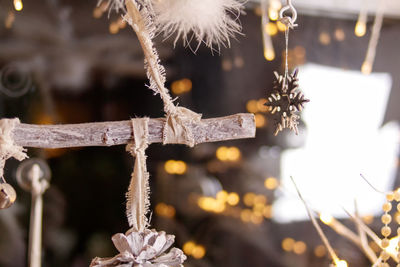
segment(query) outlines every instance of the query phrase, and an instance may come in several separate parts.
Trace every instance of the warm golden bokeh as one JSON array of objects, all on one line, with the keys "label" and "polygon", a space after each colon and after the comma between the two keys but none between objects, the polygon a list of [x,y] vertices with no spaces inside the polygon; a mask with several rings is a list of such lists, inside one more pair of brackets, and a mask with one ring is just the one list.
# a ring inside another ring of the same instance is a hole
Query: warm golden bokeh
[{"label": "warm golden bokeh", "polygon": [[185,78],[178,80],[177,80],[171,83],[171,90],[173,94],[178,95],[189,92],[192,90],[192,82],[190,79]]},{"label": "warm golden bokeh", "polygon": [[264,184],[265,188],[270,190],[274,190],[279,186],[279,182],[278,182],[277,178],[273,177],[267,177],[269,178],[265,179]]},{"label": "warm golden bokeh", "polygon": [[13,2],[15,10],[18,11],[22,11],[23,7],[23,5],[22,0],[14,0]]},{"label": "warm golden bokeh", "polygon": [[169,174],[173,174],[182,175],[186,173],[187,169],[187,165],[185,162],[178,160],[179,161],[173,160],[169,160],[165,162],[164,167],[165,171]]},{"label": "warm golden bokeh", "polygon": [[288,252],[293,250],[295,242],[295,240],[291,238],[285,238],[284,240],[283,238],[281,245],[283,250]]},{"label": "warm golden bokeh", "polygon": [[223,161],[229,161],[233,162],[237,161],[241,158],[241,154],[240,150],[236,147],[230,147],[220,146],[216,151],[216,156],[218,160]]}]

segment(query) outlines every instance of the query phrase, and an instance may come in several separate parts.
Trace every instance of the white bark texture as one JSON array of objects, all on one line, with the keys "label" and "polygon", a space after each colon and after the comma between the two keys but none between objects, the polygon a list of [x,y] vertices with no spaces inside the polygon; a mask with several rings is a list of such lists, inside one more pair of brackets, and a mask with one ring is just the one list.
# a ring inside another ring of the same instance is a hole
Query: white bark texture
[{"label": "white bark texture", "polygon": [[[20,123],[16,124],[10,135],[16,145],[24,147],[47,148],[63,148],[93,146],[109,146],[125,144],[133,140],[133,131],[131,121],[126,121],[104,122],[73,124],[57,125],[37,125]],[[189,125],[194,137],[195,144],[246,138],[254,138],[256,130],[254,115],[249,113],[241,113],[224,117],[204,119],[198,122],[194,122]],[[163,142],[163,130],[165,123],[165,118],[149,119],[149,136],[148,140],[149,144]]]}]

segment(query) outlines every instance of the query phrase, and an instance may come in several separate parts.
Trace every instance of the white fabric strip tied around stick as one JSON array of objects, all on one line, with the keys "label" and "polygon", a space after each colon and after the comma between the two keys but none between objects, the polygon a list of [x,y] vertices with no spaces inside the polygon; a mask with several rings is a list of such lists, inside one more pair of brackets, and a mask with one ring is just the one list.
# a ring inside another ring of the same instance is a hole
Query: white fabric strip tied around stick
[{"label": "white fabric strip tied around stick", "polygon": [[163,135],[163,144],[185,144],[192,147],[196,144],[194,137],[189,124],[193,122],[200,122],[201,118],[201,114],[196,113],[186,108],[182,107],[175,107],[177,112],[173,114],[167,114],[166,122],[164,126]]},{"label": "white fabric strip tied around stick", "polygon": [[194,112],[186,108],[175,106],[167,88],[165,86],[165,69],[160,63],[160,59],[152,41],[154,34],[155,28],[151,20],[151,16],[145,6],[140,6],[133,0],[126,0],[126,13],[125,18],[132,27],[137,35],[145,56],[145,66],[150,83],[149,88],[153,90],[155,94],[159,94],[164,104],[164,109],[167,118],[164,126],[163,137],[163,144],[168,144],[172,143],[177,144],[185,144],[192,147],[196,144],[192,133],[188,125],[193,122],[199,122],[202,115]]},{"label": "white fabric strip tied around stick", "polygon": [[148,146],[148,118],[131,119],[133,130],[133,142],[127,145],[127,150],[136,158],[133,172],[127,195],[127,202],[126,211],[129,224],[132,228],[125,234],[119,233],[113,236],[112,240],[115,246],[120,253],[112,258],[94,258],[90,266],[93,267],[109,267],[113,266],[128,267],[164,267],[168,266],[175,267],[180,267],[187,258],[180,249],[172,248],[167,254],[166,252],[174,242],[174,235],[167,235],[164,231],[158,232],[153,229],[147,229],[149,224],[147,216],[149,209],[149,173],[147,172],[145,151]]},{"label": "white fabric strip tied around stick", "polygon": [[11,134],[16,125],[19,124],[19,119],[15,118],[16,119],[1,119],[0,122],[0,209],[4,209],[8,208],[15,202],[16,198],[16,193],[13,187],[5,181],[4,176],[4,168],[6,160],[13,157],[20,161],[27,158],[24,148],[15,144]]},{"label": "white fabric strip tied around stick", "polygon": [[17,117],[13,119],[1,119],[0,122],[0,181],[3,177],[4,173],[4,168],[6,160],[12,157],[20,161],[21,161],[28,157],[25,152],[24,148],[15,144],[11,136],[11,133],[17,124],[21,123]]},{"label": "white fabric strip tied around stick", "polygon": [[127,199],[126,212],[129,225],[135,232],[142,232],[148,225],[148,220],[146,216],[149,210],[149,174],[147,171],[145,150],[148,146],[148,118],[144,118],[140,119],[131,119],[133,129],[134,141],[128,144],[126,149],[135,157],[135,164],[127,194],[126,195]]}]

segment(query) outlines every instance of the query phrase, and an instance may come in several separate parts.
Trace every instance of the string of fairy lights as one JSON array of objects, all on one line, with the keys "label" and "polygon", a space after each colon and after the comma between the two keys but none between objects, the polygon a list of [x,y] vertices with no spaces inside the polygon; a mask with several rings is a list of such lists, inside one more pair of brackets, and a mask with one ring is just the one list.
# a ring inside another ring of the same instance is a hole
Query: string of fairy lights
[{"label": "string of fairy lights", "polygon": [[[275,35],[279,32],[285,32],[285,25],[278,20],[279,14],[282,4],[280,0],[261,0],[261,4],[255,8],[254,12],[261,17],[261,23],[263,46],[263,53],[264,57],[267,61],[271,61],[275,60],[276,55],[271,37]],[[385,0],[381,0],[377,9],[376,18],[374,23],[370,42],[366,57],[361,68],[362,73],[367,74],[371,73],[373,64],[375,57],[375,53],[384,12]],[[368,13],[367,4],[365,2],[360,8],[360,10],[357,21],[355,25],[354,32],[357,37],[363,37],[367,31],[367,25]],[[109,32],[112,34],[116,34],[122,29],[126,28],[126,22],[120,16],[115,20],[110,22],[109,27]],[[94,8],[92,14],[94,18],[99,19],[107,12],[109,3],[108,1],[104,1]],[[15,11],[9,11],[5,19],[4,24],[5,28],[11,29],[15,19]],[[331,38],[327,32],[321,32],[319,36],[320,43],[324,45],[328,45]],[[18,12],[22,11],[24,6],[22,0],[13,0],[14,10]],[[334,35],[336,40],[341,41],[345,39],[344,31],[341,29],[336,29]],[[235,58],[235,65],[240,68],[244,65],[243,58],[239,57],[237,61]],[[232,63],[228,64],[230,62],[223,62],[223,69],[229,71],[232,67]],[[176,94],[185,93],[183,92],[179,92]]]},{"label": "string of fairy lights", "polygon": [[13,0],[13,4],[16,11],[22,11],[23,7],[23,5],[22,0]]},{"label": "string of fairy lights", "polygon": [[[14,23],[15,19],[15,12],[12,10],[10,10],[7,14],[5,19],[4,22],[4,27],[7,29],[11,29]],[[15,11],[19,12],[23,10],[23,4],[22,0],[13,0],[13,6]]]},{"label": "string of fairy lights", "polygon": [[[247,192],[242,195],[237,192],[229,192],[222,189],[213,197],[200,195],[196,197],[194,203],[204,212],[216,215],[227,216],[241,221],[246,224],[260,227],[264,221],[273,219],[273,204],[268,199],[267,194],[263,194],[251,192]],[[382,239],[370,240],[367,245],[384,260],[388,261],[388,255],[395,258],[400,256],[399,251],[400,242],[399,244],[400,204],[397,204],[395,211],[391,214],[393,201],[400,203],[400,188],[386,195],[387,202],[382,206],[383,214],[380,221],[384,224],[381,230]],[[324,258],[328,256],[326,248],[322,245],[318,245],[313,248],[308,246],[306,242],[301,240],[296,240],[291,236],[282,238],[281,243],[281,247],[284,252],[296,255],[302,255],[307,252],[312,253],[318,258]],[[240,150],[236,147],[218,147],[215,152],[215,158],[219,161],[227,163],[240,161]],[[183,161],[169,160],[164,163],[164,169],[166,173],[176,175],[184,175],[191,166]],[[319,212],[319,219],[320,221],[342,235],[346,227],[327,212]],[[156,215],[172,219],[175,217],[176,211],[173,206],[161,202],[157,204],[155,209]],[[206,247],[201,245],[200,253],[194,249],[193,244],[197,245],[194,240],[189,240],[182,245],[184,250],[195,259],[200,259],[206,255]],[[286,191],[280,184],[278,179],[274,177],[265,177],[264,184],[265,189],[272,191],[279,189]],[[373,215],[366,215],[361,217],[363,223],[369,225],[373,223],[375,219]],[[341,259],[334,263],[338,267],[348,267],[346,260]],[[172,162],[183,166],[181,168],[186,171],[171,171],[171,169],[179,169],[179,167],[167,167]],[[397,231],[392,232],[389,224],[393,221],[396,223]]]},{"label": "string of fairy lights", "polygon": [[[247,224],[260,227],[264,221],[273,219],[273,203],[267,197],[267,192],[263,194],[252,192],[247,192],[241,195],[239,192],[229,192],[222,189],[214,197],[200,195],[196,196],[194,202],[197,207],[204,212],[221,216],[228,216],[241,222]],[[400,200],[400,188],[392,192],[387,194],[387,202],[383,206],[383,213],[381,220],[384,225],[382,228],[382,239],[373,240],[368,242],[368,246],[383,259],[388,259],[387,255],[394,257],[398,257],[399,243],[399,229],[394,236],[389,226],[392,221],[392,216],[397,224],[400,225],[400,204],[396,206],[397,210],[391,216],[389,213],[392,209],[391,202]],[[313,253],[314,257],[321,258],[328,257],[328,253],[325,247],[321,244],[311,247],[303,240],[297,240],[292,237],[288,236],[281,239],[281,247],[284,252],[296,255],[302,255],[306,253]],[[222,146],[215,149],[215,158],[219,161],[226,164],[238,162],[241,160],[241,153],[239,148],[235,147],[230,147]],[[183,161],[169,160],[164,163],[164,169],[166,173],[173,175],[183,175],[189,171],[190,165]],[[195,259],[200,259],[206,255],[206,245],[198,245],[194,240],[189,240],[182,245],[184,250]],[[340,234],[345,231],[346,226],[326,212],[319,212],[319,220]],[[176,212],[175,208],[171,205],[160,202],[156,206],[156,215],[172,219],[175,217]],[[279,189],[286,191],[280,184],[276,177],[266,177],[264,181],[265,190],[272,191]],[[368,225],[373,223],[375,219],[373,215],[361,216],[362,222]],[[347,261],[343,259],[338,259],[334,265],[338,267],[348,267]],[[172,163],[182,166],[180,167],[168,167]],[[201,246],[200,252],[196,251],[196,246]],[[171,171],[180,168],[186,171]]]},{"label": "string of fairy lights", "polygon": [[[283,189],[280,184],[279,180],[275,177],[270,176],[264,179],[265,194],[252,192],[246,192],[242,194],[238,192],[229,192],[223,189],[217,192],[215,196],[209,196],[197,195],[194,199],[192,194],[188,203],[194,203],[198,208],[204,212],[218,216],[228,216],[241,222],[247,224],[257,227],[261,227],[264,221],[273,219],[273,203],[268,198],[268,192],[273,192],[278,189]],[[287,253],[299,256],[307,253],[311,253],[318,258],[327,258],[328,254],[326,248],[321,244],[312,247],[302,240],[297,240],[292,237],[288,236],[281,239],[281,250]],[[239,148],[233,146],[231,147],[221,146],[215,149],[215,159],[225,164],[238,163],[241,159],[241,152]],[[191,165],[181,160],[172,160],[165,161],[163,170],[170,175],[183,175],[189,172]],[[204,244],[200,245],[195,240],[191,239],[184,242],[182,248],[187,255],[197,259],[202,259],[206,254],[207,249]],[[155,215],[170,219],[174,219],[177,211],[172,205],[160,202],[155,206]],[[331,226],[341,224],[326,212],[321,212],[319,219],[325,224]],[[374,222],[374,216],[369,215],[362,218],[365,223],[370,224]],[[347,267],[347,262],[341,259],[336,262],[334,266],[341,267]],[[369,244],[376,253],[380,250],[379,246],[372,242]]]},{"label": "string of fairy lights", "polygon": [[[278,20],[279,14],[279,10],[281,9],[282,5],[280,0],[261,0],[261,4],[255,8],[254,12],[261,17],[261,23],[263,46],[263,52],[264,58],[268,61],[273,61],[276,55],[273,44],[272,39],[278,32],[285,32],[285,25]],[[370,40],[366,54],[366,57],[360,69],[363,74],[371,74],[372,68],[374,62],[376,49],[383,18],[385,7],[385,0],[381,0],[378,5],[375,19]],[[368,12],[367,3],[364,2],[360,9],[359,15],[355,25],[354,33],[357,37],[361,37],[365,36],[367,29]],[[320,33],[318,38],[320,43],[324,45],[329,45],[331,42],[331,36],[325,31]],[[345,41],[345,34],[343,29],[335,29],[334,36],[337,41]]]}]

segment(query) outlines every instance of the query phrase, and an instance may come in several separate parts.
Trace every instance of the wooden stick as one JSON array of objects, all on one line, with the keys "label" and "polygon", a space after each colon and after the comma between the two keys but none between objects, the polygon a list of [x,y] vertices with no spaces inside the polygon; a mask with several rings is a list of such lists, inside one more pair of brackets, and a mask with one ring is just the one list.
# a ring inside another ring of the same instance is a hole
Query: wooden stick
[{"label": "wooden stick", "polygon": [[30,221],[29,242],[29,246],[28,263],[29,267],[41,267],[41,259],[42,227],[43,205],[43,199],[42,194],[38,195],[32,195],[31,214]]},{"label": "wooden stick", "polygon": [[32,196],[30,219],[29,241],[28,262],[28,267],[40,267],[41,265],[42,236],[42,228],[43,206],[43,195],[48,186],[47,181],[39,181],[40,177],[40,168],[38,164],[34,164],[28,174],[31,180],[32,186],[31,192]]},{"label": "wooden stick", "polygon": [[[49,125],[17,124],[12,133],[12,137],[16,145],[25,147],[46,148],[62,148],[92,146],[109,146],[125,144],[132,140],[133,133],[131,121],[117,121],[113,122],[83,123],[79,124]],[[197,123],[192,123],[189,127],[192,131],[196,144],[207,142],[212,142],[255,137],[255,122],[254,115],[249,113],[242,113],[218,118],[204,119]],[[165,118],[149,119],[149,143],[157,143],[162,142],[163,129],[165,122]]]},{"label": "wooden stick", "polygon": [[294,177],[290,177],[300,199],[303,203],[306,209],[308,215],[313,225],[328,251],[332,259],[335,264],[340,261],[334,250],[330,244],[328,239],[322,230],[320,226],[312,213],[312,212],[307,203],[304,199],[302,195],[293,178]]}]

